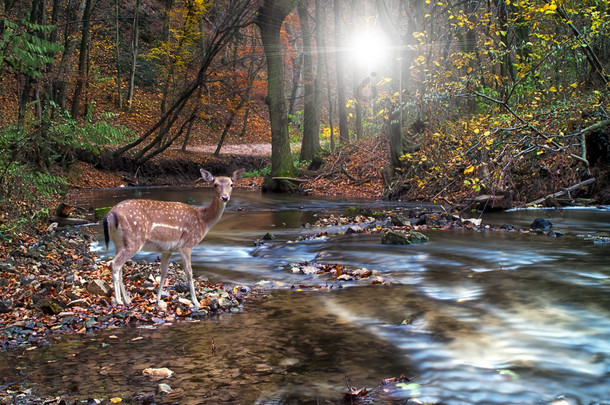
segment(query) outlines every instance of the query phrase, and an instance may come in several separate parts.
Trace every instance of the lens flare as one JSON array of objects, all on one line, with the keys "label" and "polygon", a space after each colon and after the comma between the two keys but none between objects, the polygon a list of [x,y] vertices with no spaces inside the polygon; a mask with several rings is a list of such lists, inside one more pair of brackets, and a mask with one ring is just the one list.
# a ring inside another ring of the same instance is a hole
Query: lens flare
[{"label": "lens flare", "polygon": [[377,70],[390,60],[390,42],[387,36],[378,30],[367,29],[355,33],[352,38],[350,50],[352,61],[360,67],[372,71]]}]

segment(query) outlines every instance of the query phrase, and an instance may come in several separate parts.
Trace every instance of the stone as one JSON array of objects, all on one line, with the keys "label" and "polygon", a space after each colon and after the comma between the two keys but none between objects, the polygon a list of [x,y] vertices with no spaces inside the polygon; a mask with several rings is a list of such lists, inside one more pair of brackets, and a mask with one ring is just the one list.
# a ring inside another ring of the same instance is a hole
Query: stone
[{"label": "stone", "polygon": [[112,207],[99,207],[101,208],[96,208],[94,214],[96,220],[99,221],[103,219],[103,218]]},{"label": "stone", "polygon": [[272,233],[268,232],[261,238],[261,239],[266,241],[275,239],[275,237]]},{"label": "stone", "polygon": [[0,272],[11,273],[17,273],[16,269],[11,263],[5,262],[0,262]]},{"label": "stone", "polygon": [[41,310],[44,314],[51,315],[56,315],[63,312],[64,308],[62,304],[56,300],[49,298],[43,298],[36,303],[36,307]]},{"label": "stone", "polygon": [[0,300],[0,313],[7,313],[11,311],[13,304],[14,303],[10,300]]},{"label": "stone", "polygon": [[96,279],[91,282],[87,287],[87,291],[92,294],[97,295],[109,297],[111,294],[111,289],[106,282],[102,280]]},{"label": "stone", "polygon": [[415,243],[422,243],[429,240],[429,238],[421,233],[413,231],[409,232],[387,231],[382,236],[382,244],[397,245],[407,245]]},{"label": "stone", "polygon": [[353,217],[360,216],[371,217],[373,216],[373,212],[370,208],[361,206],[352,206],[354,207],[349,207],[345,210],[344,215],[346,217]]},{"label": "stone", "polygon": [[172,377],[174,373],[173,371],[165,367],[161,368],[147,368],[142,371],[142,375],[150,377],[154,379],[159,379]]},{"label": "stone", "polygon": [[391,216],[391,219],[392,225],[397,226],[402,226],[409,225],[412,223],[411,222],[408,217],[405,216],[400,214],[396,214]]},{"label": "stone", "polygon": [[538,218],[534,219],[534,220],[530,226],[531,229],[549,229],[553,226],[551,222],[543,218]]},{"label": "stone", "polygon": [[351,234],[362,233],[362,231],[363,231],[361,227],[357,225],[352,225],[354,226],[350,226],[345,232],[346,235]]},{"label": "stone", "polygon": [[165,383],[160,383],[157,387],[157,394],[162,395],[167,395],[171,393],[172,393],[173,390],[172,390],[171,386]]},{"label": "stone", "polygon": [[559,230],[550,230],[547,232],[547,236],[552,237],[560,237],[564,236],[564,232]]},{"label": "stone", "polygon": [[357,269],[352,272],[353,275],[360,278],[367,278],[371,276],[373,272],[370,270],[366,268],[359,268],[361,269]]}]

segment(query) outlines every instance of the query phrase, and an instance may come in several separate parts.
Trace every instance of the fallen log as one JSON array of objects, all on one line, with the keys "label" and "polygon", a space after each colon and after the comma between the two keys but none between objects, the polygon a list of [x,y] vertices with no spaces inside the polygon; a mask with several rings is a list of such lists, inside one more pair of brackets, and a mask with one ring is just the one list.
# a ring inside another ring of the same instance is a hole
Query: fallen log
[{"label": "fallen log", "polygon": [[563,195],[568,194],[573,191],[580,189],[594,182],[596,178],[591,178],[571,186],[562,190],[546,196],[530,202],[525,204],[526,208],[528,206],[537,205],[542,203],[549,199],[559,197]]},{"label": "fallen log", "polygon": [[59,227],[66,226],[71,226],[82,225],[87,224],[93,222],[90,220],[82,218],[70,217],[65,217],[54,216],[50,217],[49,222],[53,223],[57,223]]}]

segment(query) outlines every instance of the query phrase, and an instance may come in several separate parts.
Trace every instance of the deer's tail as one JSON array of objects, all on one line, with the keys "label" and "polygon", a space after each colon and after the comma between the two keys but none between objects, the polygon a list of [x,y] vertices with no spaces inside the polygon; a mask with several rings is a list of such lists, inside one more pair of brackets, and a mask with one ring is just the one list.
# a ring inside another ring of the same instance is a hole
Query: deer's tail
[{"label": "deer's tail", "polygon": [[[109,226],[115,226],[118,224],[118,220],[117,215],[115,212],[110,212],[103,218],[102,222],[104,234],[104,238],[106,247],[106,250],[108,250],[109,242]],[[112,223],[110,225],[108,224],[111,219]]]}]

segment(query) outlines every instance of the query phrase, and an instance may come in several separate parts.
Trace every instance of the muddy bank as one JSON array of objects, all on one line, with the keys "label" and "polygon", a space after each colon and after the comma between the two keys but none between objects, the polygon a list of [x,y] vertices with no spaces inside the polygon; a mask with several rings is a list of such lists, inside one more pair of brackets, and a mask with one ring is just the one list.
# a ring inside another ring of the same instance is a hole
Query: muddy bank
[{"label": "muddy bank", "polygon": [[74,176],[69,176],[71,186],[78,188],[102,188],[123,186],[172,185],[191,185],[201,179],[200,169],[203,168],[217,175],[227,175],[239,168],[244,168],[248,171],[259,170],[270,165],[270,157],[263,155],[225,154],[216,156],[198,151],[184,151],[176,150],[167,151],[161,156],[152,159],[140,165],[131,157],[114,157],[109,153],[101,155],[95,155],[84,152],[78,156],[80,163],[76,163]]}]

